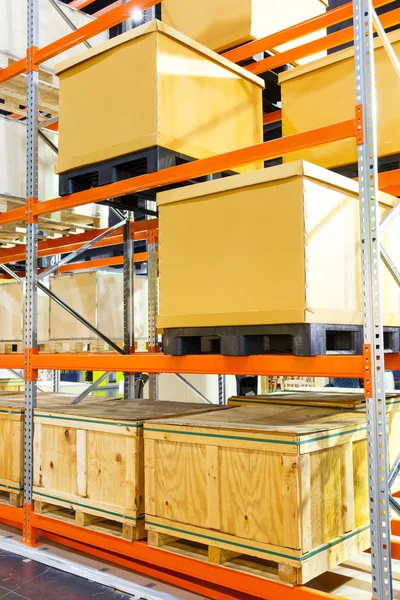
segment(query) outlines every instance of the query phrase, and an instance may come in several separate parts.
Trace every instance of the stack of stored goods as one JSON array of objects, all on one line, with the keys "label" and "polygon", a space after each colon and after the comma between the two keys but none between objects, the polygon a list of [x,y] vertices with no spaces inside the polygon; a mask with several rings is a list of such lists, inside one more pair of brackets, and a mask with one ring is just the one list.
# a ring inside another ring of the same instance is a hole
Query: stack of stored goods
[{"label": "stack of stored goods", "polygon": [[[21,352],[23,348],[23,299],[24,293],[23,284],[14,281],[0,285],[0,353]],[[38,289],[38,307],[37,338],[39,344],[46,343],[49,338],[49,297]]]},{"label": "stack of stored goods", "polygon": [[[252,74],[157,20],[154,20],[56,66],[60,80],[60,137],[59,160],[55,169],[60,175],[60,194],[63,195],[186,162],[194,158],[203,158],[260,143],[263,139],[262,114],[262,97],[263,81]],[[110,89],[112,89],[112,118],[104,119],[110,110]],[[263,163],[246,166],[244,170],[260,167]],[[127,71],[134,75],[127,78]]]},{"label": "stack of stored goods", "polygon": [[322,408],[296,408],[289,406],[244,406],[222,413],[156,420],[145,424],[144,433],[145,446],[146,524],[150,545],[199,557],[208,556],[209,561],[269,577],[277,576],[288,583],[304,583],[369,547],[368,456],[365,415]]},{"label": "stack of stored goods", "polygon": [[208,47],[219,52],[259,38],[265,37],[323,13],[327,4],[320,0],[287,0],[281,10],[277,9],[276,0],[251,0],[244,2],[240,0],[204,0],[200,3],[196,0],[163,0],[162,7],[162,18],[164,22]]},{"label": "stack of stored goods", "polygon": [[86,526],[131,540],[145,538],[144,519],[144,475],[143,422],[158,418],[182,415],[191,415],[231,408],[210,405],[173,402],[149,402],[114,400],[110,402],[82,404],[76,406],[36,409],[34,419],[34,482],[33,495],[36,511],[63,520],[68,518],[77,525]]},{"label": "stack of stored goods", "polygon": [[[24,401],[24,393],[2,392],[0,396],[0,502],[6,501],[15,506],[21,506],[23,501],[23,451]],[[65,394],[39,393],[37,399],[38,407],[43,408],[70,404],[76,396]],[[93,397],[88,396],[84,401],[90,405],[93,401]],[[108,398],[101,398],[102,402]],[[98,397],[94,401],[99,402]]]},{"label": "stack of stored goods", "polygon": [[[282,92],[282,127],[284,136],[314,129],[354,118],[355,114],[354,61],[354,48],[348,48],[305,66],[300,66],[280,74],[279,80]],[[374,39],[377,104],[377,148],[382,164],[397,161],[400,148],[397,119],[397,99],[400,92],[400,82],[393,74],[393,66],[380,39]],[[357,147],[354,139],[347,139],[289,154],[284,157],[285,163],[301,158],[328,168],[337,168],[353,177],[357,175]],[[400,31],[395,31],[389,34],[396,55],[400,55]]]},{"label": "stack of stored goods", "polygon": [[[115,342],[123,343],[124,336],[123,323],[123,274],[119,272],[94,271],[94,272],[77,273],[52,277],[50,281],[50,290],[110,339]],[[102,351],[106,348],[104,341],[100,339],[83,324],[55,302],[50,301],[50,337],[49,350],[53,352],[74,351],[82,351],[85,346],[90,343],[90,351]]]},{"label": "stack of stored goods", "polygon": [[[361,280],[358,183],[304,161],[292,163],[161,193],[157,195],[160,223],[160,302],[158,326],[164,329],[164,351],[169,354],[195,354],[203,351],[238,355],[268,352],[291,352],[298,355],[320,355],[332,349],[361,353],[363,316]],[[400,290],[390,274],[384,270],[382,274],[384,323],[386,327],[388,348],[399,352]],[[382,236],[382,241],[389,254],[395,256],[400,252],[400,223],[398,219],[390,225]],[[380,197],[380,219],[390,211],[397,199],[381,192]],[[257,218],[248,218],[249,206]]]}]

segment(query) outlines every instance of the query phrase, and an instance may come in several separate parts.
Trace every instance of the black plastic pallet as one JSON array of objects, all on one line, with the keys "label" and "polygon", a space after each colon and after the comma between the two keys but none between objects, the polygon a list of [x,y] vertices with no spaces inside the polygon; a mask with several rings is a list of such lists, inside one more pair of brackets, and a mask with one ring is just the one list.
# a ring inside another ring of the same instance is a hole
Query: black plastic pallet
[{"label": "black plastic pallet", "polygon": [[[297,356],[310,356],[325,355],[330,353],[353,354],[362,354],[363,340],[363,327],[350,325],[312,324],[284,324],[280,325],[267,325],[224,327],[176,328],[164,329],[163,342],[164,354],[178,356],[194,354],[219,354],[227,356],[243,356],[269,354],[289,354]],[[396,353],[400,352],[400,327],[385,327],[384,332],[385,350]]]},{"label": "black plastic pallet", "polygon": [[[191,162],[196,159],[172,151],[159,146],[149,148],[118,157],[65,172],[59,175],[59,195],[63,196],[79,192],[142,175]],[[164,190],[227,176],[234,174],[233,170],[222,173],[201,177],[176,184],[143,191],[137,194],[131,194],[107,200],[102,203],[107,204],[123,209],[131,210],[139,208],[143,213],[137,203],[144,200],[155,200],[156,193]],[[144,212],[149,215],[149,210]]]}]

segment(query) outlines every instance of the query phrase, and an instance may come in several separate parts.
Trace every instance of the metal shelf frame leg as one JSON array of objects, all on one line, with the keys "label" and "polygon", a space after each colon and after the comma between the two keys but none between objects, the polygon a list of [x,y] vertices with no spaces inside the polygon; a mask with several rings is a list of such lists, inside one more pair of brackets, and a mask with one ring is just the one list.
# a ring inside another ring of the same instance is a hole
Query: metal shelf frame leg
[{"label": "metal shelf frame leg", "polygon": [[358,124],[361,135],[358,145],[359,196],[362,273],[362,301],[364,317],[365,367],[366,368],[365,389],[367,408],[368,478],[370,503],[371,533],[372,596],[377,600],[393,600],[390,534],[390,518],[389,503],[386,404],[384,384],[384,343],[382,319],[380,241],[378,188],[376,94],[373,35],[373,9],[372,0],[353,0],[356,92],[356,112],[358,116]]}]

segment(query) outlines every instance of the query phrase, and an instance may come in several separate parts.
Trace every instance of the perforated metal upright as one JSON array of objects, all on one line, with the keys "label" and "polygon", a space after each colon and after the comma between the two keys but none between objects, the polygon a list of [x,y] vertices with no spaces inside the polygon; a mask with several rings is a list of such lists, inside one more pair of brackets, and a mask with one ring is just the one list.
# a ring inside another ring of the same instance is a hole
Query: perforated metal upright
[{"label": "perforated metal upright", "polygon": [[353,0],[356,92],[356,107],[359,128],[358,149],[361,253],[362,267],[362,297],[364,316],[365,390],[367,409],[368,477],[370,504],[371,528],[371,552],[373,597],[378,600],[392,599],[393,595],[392,584],[388,474],[386,406],[384,383],[384,346],[380,276],[380,232],[379,223],[376,104],[376,91],[373,37],[373,11],[372,0]]},{"label": "perforated metal upright", "polygon": [[37,350],[37,258],[38,226],[37,217],[32,216],[32,210],[38,200],[38,121],[39,75],[38,68],[33,62],[33,52],[39,45],[39,27],[38,0],[27,0],[27,111],[26,206],[26,285],[24,313],[25,371],[25,406],[24,429],[24,493],[26,516],[24,536],[25,542],[29,544],[32,539],[29,519],[32,506],[33,464],[33,412],[36,405],[37,393],[37,373],[32,367],[32,356]]}]

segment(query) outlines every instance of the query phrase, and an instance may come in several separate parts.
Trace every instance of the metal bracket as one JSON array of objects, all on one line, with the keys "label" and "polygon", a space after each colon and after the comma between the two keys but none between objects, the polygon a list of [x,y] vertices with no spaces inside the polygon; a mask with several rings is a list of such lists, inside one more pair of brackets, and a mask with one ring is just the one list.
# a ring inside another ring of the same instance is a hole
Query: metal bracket
[{"label": "metal bracket", "polygon": [[38,130],[38,134],[41,139],[47,144],[54,153],[58,155],[58,149],[56,145],[39,129]]},{"label": "metal bracket", "polygon": [[400,272],[396,267],[389,255],[383,247],[382,244],[380,248],[381,257],[384,263],[392,276],[396,282],[399,287],[400,285]]},{"label": "metal bracket", "polygon": [[[69,18],[62,10],[56,2],[55,0],[49,0],[50,3],[58,13],[74,32],[78,29],[75,25]],[[92,48],[91,44],[90,44],[87,40],[83,42],[88,49]]]}]

